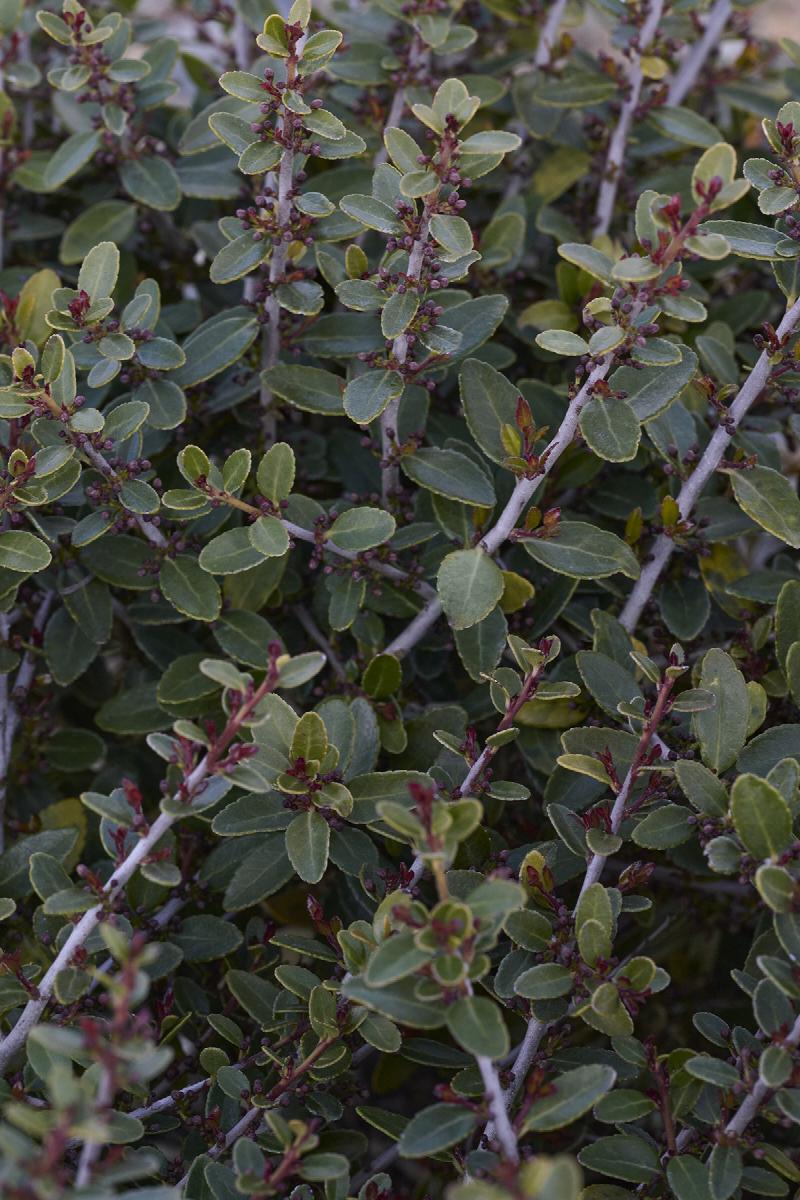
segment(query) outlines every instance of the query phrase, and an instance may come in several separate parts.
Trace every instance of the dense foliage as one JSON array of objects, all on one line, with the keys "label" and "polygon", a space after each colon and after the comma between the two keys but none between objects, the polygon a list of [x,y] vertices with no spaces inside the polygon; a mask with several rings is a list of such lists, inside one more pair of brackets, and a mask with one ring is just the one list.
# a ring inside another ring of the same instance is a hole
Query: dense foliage
[{"label": "dense foliage", "polygon": [[0,0],[0,806],[0,1192],[5,1200],[234,1200],[235,1196],[328,1200],[596,1200],[784,1197],[800,1183],[800,414],[800,43],[765,44],[749,32],[747,5],[726,0],[596,0],[328,0],[274,12],[266,0],[50,5]]}]

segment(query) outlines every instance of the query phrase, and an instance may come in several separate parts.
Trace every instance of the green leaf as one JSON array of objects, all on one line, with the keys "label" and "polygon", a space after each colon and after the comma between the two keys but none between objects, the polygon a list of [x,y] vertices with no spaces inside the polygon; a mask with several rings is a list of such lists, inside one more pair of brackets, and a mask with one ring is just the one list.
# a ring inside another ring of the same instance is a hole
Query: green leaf
[{"label": "green leaf", "polygon": [[183,346],[186,357],[186,363],[174,373],[172,379],[180,388],[191,387],[217,375],[239,359],[254,341],[259,331],[259,327],[254,315],[243,309],[231,309],[204,322],[189,336]]},{"label": "green leaf", "polygon": [[398,1145],[400,1156],[408,1158],[426,1158],[462,1141],[469,1135],[477,1123],[477,1114],[461,1105],[443,1103],[435,1104],[416,1113],[403,1132]]},{"label": "green leaf", "polygon": [[566,1072],[548,1084],[548,1093],[533,1103],[526,1116],[522,1128],[523,1134],[531,1131],[546,1132],[561,1128],[572,1123],[589,1111],[613,1086],[616,1080],[616,1071],[609,1066],[590,1064]]},{"label": "green leaf", "polygon": [[344,995],[355,1002],[377,1011],[402,1025],[407,1025],[413,1028],[429,1030],[440,1028],[444,1022],[444,1014],[439,1006],[431,1005],[429,1001],[418,999],[415,993],[415,981],[408,978],[383,988],[372,988],[362,978],[354,977],[343,983],[342,990]]},{"label": "green leaf", "polygon": [[396,526],[394,518],[383,510],[370,507],[350,508],[337,517],[328,531],[326,537],[342,550],[358,553],[388,541],[395,534]]},{"label": "green leaf", "polygon": [[633,840],[637,845],[650,849],[664,849],[678,846],[691,838],[695,831],[692,814],[688,809],[680,805],[668,804],[648,814],[636,827],[633,833]]},{"label": "green leaf", "polygon": [[289,535],[283,523],[275,517],[270,515],[266,515],[259,518],[249,526],[248,533],[251,544],[260,554],[268,558],[281,557],[289,550]]},{"label": "green leaf", "polygon": [[696,1158],[689,1155],[678,1155],[670,1160],[667,1166],[667,1180],[676,1200],[711,1200],[709,1188],[709,1169],[707,1165],[702,1163]]},{"label": "green leaf", "polygon": [[454,629],[461,630],[469,628],[479,623],[494,609],[503,593],[504,581],[502,573],[493,560],[481,547],[470,549],[453,551],[443,559],[437,577],[437,588],[444,610]]},{"label": "green leaf", "polygon": [[614,534],[582,522],[560,521],[555,536],[547,539],[537,538],[525,538],[522,544],[533,559],[554,572],[576,578],[598,579],[620,572],[630,578],[635,579],[639,576],[639,564],[629,546]]},{"label": "green leaf", "polygon": [[747,515],[768,532],[794,548],[800,548],[800,500],[789,479],[777,471],[767,467],[757,466],[744,470],[728,470],[734,495],[738,504]]},{"label": "green leaf", "polygon": [[221,605],[221,592],[216,582],[191,555],[183,554],[163,561],[159,574],[159,586],[164,596],[178,611],[191,618],[203,621],[213,621],[219,616]]},{"label": "green leaf", "polygon": [[760,860],[778,856],[792,841],[792,818],[790,809],[778,790],[765,780],[746,772],[737,778],[731,791],[731,813],[736,830],[749,853]]},{"label": "green leaf", "polygon": [[724,237],[731,247],[731,251],[735,256],[760,260],[779,261],[781,256],[777,253],[777,246],[785,240],[785,235],[770,226],[731,220],[706,221],[698,227],[698,231],[701,235],[707,233],[715,233]]},{"label": "green leaf", "polygon": [[46,544],[39,537],[26,531],[10,530],[0,534],[0,568],[28,576],[45,569],[49,566],[52,556]]},{"label": "green leaf", "polygon": [[386,698],[399,690],[402,680],[402,669],[398,658],[390,654],[380,654],[371,660],[364,673],[362,683],[364,689],[372,698],[379,699]]},{"label": "green leaf", "polygon": [[569,994],[574,984],[574,979],[571,971],[557,963],[542,963],[523,972],[515,982],[514,989],[517,995],[536,1000],[552,999]]},{"label": "green leaf", "polygon": [[255,269],[269,256],[272,246],[268,240],[254,240],[253,233],[248,231],[224,245],[212,261],[209,274],[213,283],[226,284],[242,277]]},{"label": "green leaf", "polygon": [[660,1172],[657,1150],[651,1144],[636,1136],[624,1134],[601,1138],[580,1151],[577,1158],[583,1166],[604,1175],[634,1183],[648,1183],[657,1178]]},{"label": "green leaf", "polygon": [[714,694],[715,707],[692,714],[693,727],[700,744],[703,761],[717,773],[725,770],[732,764],[745,742],[749,709],[749,699],[744,678],[728,654],[717,648],[712,648],[704,657],[698,686]]},{"label": "green leaf", "polygon": [[608,1124],[619,1124],[640,1120],[654,1110],[655,1106],[654,1101],[642,1093],[633,1089],[620,1088],[611,1092],[600,1100],[594,1107],[594,1115],[596,1119]]},{"label": "green leaf", "polygon": [[619,703],[628,703],[641,697],[641,691],[635,677],[631,672],[607,655],[593,651],[579,651],[576,657],[576,663],[584,683],[594,699],[604,710],[612,715],[617,715]]},{"label": "green leaf", "polygon": [[580,431],[589,446],[599,457],[612,462],[629,461],[636,457],[641,435],[640,423],[629,403],[623,400],[607,400],[592,398],[583,408],[580,418]]},{"label": "green leaf", "polygon": [[718,1143],[712,1150],[708,1163],[709,1169],[709,1182],[712,1200],[729,1200],[738,1187],[742,1176],[742,1159],[741,1152],[737,1146]]},{"label": "green leaf", "polygon": [[198,560],[202,569],[212,574],[230,575],[245,571],[263,562],[266,556],[254,546],[250,536],[250,527],[238,527],[224,532],[216,537],[205,546],[201,552]]},{"label": "green leaf", "polygon": [[471,506],[492,507],[495,502],[495,494],[490,479],[470,458],[456,450],[432,447],[418,450],[412,455],[404,455],[401,459],[401,468],[411,480],[427,490]]},{"label": "green leaf", "polygon": [[393,293],[386,302],[381,315],[381,330],[385,338],[390,339],[396,338],[405,331],[414,319],[418,310],[420,299],[418,293],[410,290]]},{"label": "green leaf", "polygon": [[469,1053],[495,1060],[504,1057],[509,1047],[509,1037],[500,1009],[496,1003],[488,998],[467,995],[459,998],[447,1008],[446,1017],[447,1028],[456,1042]]},{"label": "green leaf", "polygon": [[44,183],[47,191],[56,191],[87,164],[101,146],[101,134],[97,131],[74,133],[63,142],[50,159],[44,173]]},{"label": "green leaf", "polygon": [[223,957],[238,948],[243,939],[243,935],[236,925],[219,917],[211,915],[195,915],[187,918],[182,922],[178,933],[172,935],[171,939],[182,951],[187,962],[206,962]]},{"label": "green leaf", "polygon": [[704,148],[709,147],[720,141],[719,131],[708,121],[698,114],[684,107],[674,107],[665,105],[652,110],[648,115],[648,119],[664,135],[680,143]]},{"label": "green leaf", "polygon": [[385,987],[416,972],[418,968],[430,961],[430,952],[419,948],[416,943],[414,934],[410,932],[400,932],[385,939],[370,957],[364,977],[368,986],[379,988]]},{"label": "green leaf", "polygon": [[113,614],[111,594],[107,586],[97,580],[87,579],[83,587],[64,593],[64,603],[70,614],[85,636],[99,645],[107,640],[111,632]]},{"label": "green leaf", "polygon": [[323,876],[327,865],[330,836],[330,826],[320,813],[312,809],[297,815],[286,831],[286,849],[290,860],[295,870],[302,880],[308,883],[317,883]]},{"label": "green leaf", "polygon": [[467,221],[460,217],[436,214],[431,218],[429,226],[430,232],[433,238],[446,253],[444,257],[449,261],[453,261],[473,251],[473,238],[471,229]]},{"label": "green leaf", "polygon": [[241,862],[230,881],[224,895],[223,902],[226,909],[236,911],[256,905],[274,894],[294,876],[294,869],[286,851],[284,833],[278,833],[263,839]]},{"label": "green leaf", "polygon": [[95,301],[113,294],[119,272],[120,256],[119,250],[113,242],[105,241],[98,244],[89,251],[81,267],[78,278],[78,290],[83,290]]},{"label": "green leaf", "polygon": [[682,346],[678,348],[681,361],[672,365],[640,368],[622,367],[612,374],[609,381],[612,389],[626,392],[626,402],[640,422],[649,421],[666,411],[679,396],[695,374],[698,363],[697,355]]},{"label": "green leaf", "polygon": [[374,370],[355,377],[346,386],[343,399],[344,409],[348,416],[356,423],[366,425],[376,419],[385,409],[390,402],[403,394],[404,382],[399,372],[392,370]]},{"label": "green leaf", "polygon": [[167,159],[149,155],[125,161],[120,169],[120,180],[127,193],[140,204],[153,209],[164,211],[171,211],[178,207],[181,199],[180,183],[175,169]]},{"label": "green leaf", "polygon": [[62,263],[69,265],[80,262],[98,242],[106,241],[123,244],[135,229],[136,210],[134,205],[121,200],[108,200],[89,206],[64,231],[59,250],[59,258]]},{"label": "green leaf", "polygon": [[581,356],[589,353],[589,346],[585,339],[574,333],[560,329],[545,330],[538,334],[535,339],[537,345],[552,353],[565,356]]},{"label": "green leaf", "polygon": [[288,366],[280,364],[263,372],[262,377],[267,386],[278,396],[297,408],[309,412],[331,415],[343,413],[343,400],[344,380],[330,372],[313,367],[299,366]]},{"label": "green leaf", "polygon": [[460,394],[465,418],[471,434],[477,444],[492,461],[502,464],[509,455],[503,443],[501,432],[504,425],[516,426],[516,408],[520,393],[508,380],[490,365],[477,359],[467,359],[462,366],[459,377]]},{"label": "green leaf", "polygon": [[257,484],[261,494],[276,504],[288,498],[293,488],[296,469],[294,452],[286,442],[277,442],[261,458],[257,471]]},{"label": "green leaf", "polygon": [[394,208],[375,197],[363,195],[351,195],[343,198],[340,202],[341,209],[349,216],[369,228],[385,234],[398,234],[402,232],[402,228],[397,218]]},{"label": "green leaf", "polygon": [[604,282],[610,282],[613,268],[613,260],[596,247],[579,243],[565,242],[558,247],[558,253],[565,259],[590,275]]}]

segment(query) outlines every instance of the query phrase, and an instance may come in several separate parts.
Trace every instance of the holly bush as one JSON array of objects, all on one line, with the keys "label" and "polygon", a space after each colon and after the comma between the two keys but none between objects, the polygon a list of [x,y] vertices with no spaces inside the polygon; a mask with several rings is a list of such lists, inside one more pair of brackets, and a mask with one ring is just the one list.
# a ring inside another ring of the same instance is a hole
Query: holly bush
[{"label": "holly bush", "polygon": [[236,1196],[326,1200],[721,1200],[789,1195],[800,1179],[800,282],[800,43],[768,43],[750,31],[747,0],[355,0],[297,0],[276,12],[266,0],[203,0],[167,6],[0,0],[0,920],[0,1191],[7,1200],[235,1200]]}]

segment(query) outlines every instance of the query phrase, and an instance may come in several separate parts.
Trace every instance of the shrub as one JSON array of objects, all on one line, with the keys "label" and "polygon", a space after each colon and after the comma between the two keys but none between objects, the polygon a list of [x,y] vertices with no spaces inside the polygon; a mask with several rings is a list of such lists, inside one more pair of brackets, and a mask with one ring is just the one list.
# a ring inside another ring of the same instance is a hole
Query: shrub
[{"label": "shrub", "polygon": [[297,1200],[584,1200],[779,1198],[800,1181],[800,838],[800,612],[798,467],[800,378],[800,44],[767,45],[749,34],[744,4],[605,0],[591,16],[560,0],[375,0],[362,4],[191,3],[170,14],[2,0],[0,646],[2,1120],[0,1190],[10,1200],[290,1197]]}]

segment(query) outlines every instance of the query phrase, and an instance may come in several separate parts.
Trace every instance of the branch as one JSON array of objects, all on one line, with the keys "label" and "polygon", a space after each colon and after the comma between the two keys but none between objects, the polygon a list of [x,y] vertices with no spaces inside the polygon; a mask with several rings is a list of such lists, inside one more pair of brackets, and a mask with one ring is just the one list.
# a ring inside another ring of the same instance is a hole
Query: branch
[{"label": "branch", "polygon": [[[771,368],[770,355],[765,349],[727,412],[728,420],[718,425],[689,479],[681,487],[677,500],[681,519],[686,520],[690,515],[704,487],[717,468],[743,418],[759,397],[768,381]],[[655,541],[650,560],[643,569],[621,613],[620,622],[629,633],[634,630],[648,601],[675,548],[674,540],[662,533]],[[775,334],[780,339],[790,336],[800,321],[800,300],[797,300],[786,312]]]},{"label": "branch", "polygon": [[[223,1142],[212,1147],[208,1152],[209,1158],[217,1159],[240,1138],[250,1131],[255,1134],[270,1103],[279,1101],[282,1096],[291,1091],[318,1059],[337,1040],[334,1036],[321,1039],[313,1050],[295,1067],[290,1070],[289,1074],[277,1082],[265,1098],[266,1103],[250,1108],[226,1134]],[[188,1172],[178,1186],[182,1186],[188,1176]]]},{"label": "branch", "polygon": [[[490,1123],[493,1133],[501,1147],[506,1161],[515,1164],[519,1162],[519,1153],[516,1134],[510,1121],[497,1068],[489,1056],[474,1054],[489,1102],[489,1108],[492,1119]],[[433,861],[433,870],[439,902],[444,903],[450,899],[449,888],[443,862],[440,858]],[[474,996],[474,988],[467,973],[462,984],[464,993],[470,997]],[[459,948],[456,952],[468,968],[470,963],[464,956],[463,950]],[[429,834],[428,845],[430,849],[434,849],[434,837]]]},{"label": "branch", "polygon": [[244,71],[250,71],[253,34],[237,7],[232,28],[232,38],[235,62],[237,69]]},{"label": "branch", "polygon": [[[4,826],[8,776],[14,741],[20,722],[19,704],[26,698],[34,680],[37,656],[32,648],[25,653],[12,689],[9,694],[9,674],[0,675],[0,853],[3,849],[5,837]],[[54,599],[54,592],[48,591],[44,595],[34,616],[31,630],[34,643],[41,634],[47,621]],[[0,636],[4,642],[8,642],[11,620],[6,614],[0,617]]]},{"label": "branch", "polygon": [[[261,372],[278,364],[281,347],[280,324],[280,307],[274,290],[284,279],[289,243],[286,236],[290,226],[295,165],[294,134],[294,117],[285,105],[282,110],[279,133],[284,143],[277,175],[277,198],[275,207],[276,227],[280,240],[272,249],[269,267],[270,292],[264,306],[268,322],[262,341]],[[262,381],[260,399],[262,410],[262,427],[267,445],[275,440],[275,415],[272,409],[273,393]],[[304,34],[297,42],[286,61],[286,89],[292,89],[295,85],[297,64],[305,38]]]},{"label": "branch", "polygon": [[[656,740],[656,732],[666,712],[674,680],[667,677],[661,685],[653,711],[643,730],[632,762],[613,804],[610,816],[610,827],[613,834],[618,834],[624,818],[628,800],[651,744]],[[579,900],[589,888],[599,880],[608,856],[595,851],[590,858],[579,895]],[[659,758],[662,753],[661,744],[658,744]]]},{"label": "branch", "polygon": [[298,622],[309,636],[324,653],[329,665],[338,679],[343,683],[347,681],[347,676],[344,666],[327,639],[317,625],[308,609],[301,604],[295,607],[294,612]]},{"label": "branch", "polygon": [[[162,812],[121,864],[117,866],[102,890],[102,901],[83,914],[37,987],[37,995],[28,1002],[13,1028],[0,1044],[0,1071],[4,1070],[12,1056],[24,1045],[31,1030],[38,1022],[54,992],[55,983],[59,973],[70,965],[77,951],[81,949],[98,924],[108,905],[115,900],[135,872],[170,828],[182,816]],[[273,664],[261,684],[230,717],[220,737],[202,759],[184,779],[182,793],[192,795],[198,787],[212,772],[235,737],[242,723],[267,693],[273,690],[278,676]]]},{"label": "branch", "polygon": [[[334,542],[286,519],[278,518],[292,538],[312,544],[323,550],[329,551],[338,557],[358,564],[401,585],[410,586],[421,595],[430,599],[436,596],[435,590],[430,584],[390,564],[377,559],[366,562],[361,559],[359,553],[341,548]],[[265,515],[261,509],[227,493],[207,485],[201,490],[213,500],[218,500],[257,518]]]},{"label": "branch", "polygon": [[[79,1189],[86,1186],[90,1183],[94,1164],[103,1147],[102,1141],[87,1140],[83,1141],[74,1185]],[[100,1081],[94,1106],[97,1113],[103,1113],[111,1106],[114,1096],[114,1082],[113,1073],[107,1066],[102,1068]]]},{"label": "branch", "polygon": [[[547,476],[574,438],[582,409],[590,397],[593,385],[607,376],[613,357],[609,355],[596,366],[569,405],[559,429],[541,456],[539,469],[533,477],[519,479],[497,523],[480,544],[490,554],[496,553],[514,530],[520,516],[543,479]],[[385,652],[401,657],[408,653],[442,614],[442,604],[435,593],[426,605],[401,634],[390,643]]]},{"label": "branch", "polygon": [[[384,129],[398,127],[404,114],[408,98],[407,85],[399,88],[394,93],[389,111],[383,124]],[[420,38],[415,29],[409,50],[407,69],[409,73],[428,59],[428,49]],[[378,167],[388,160],[388,152],[382,139],[381,144],[373,159],[373,166]]]},{"label": "branch", "polygon": [[610,140],[598,198],[593,232],[595,237],[606,234],[610,226],[620,180],[630,128],[639,103],[644,77],[641,66],[641,57],[655,37],[662,16],[664,0],[651,0],[647,17],[630,51],[631,59],[627,74],[628,94],[622,105],[617,123]]},{"label": "branch", "polygon": [[[497,733],[503,732],[511,727],[521,709],[534,695],[546,666],[544,661],[529,671],[518,694],[509,700],[504,714],[495,731]],[[474,784],[478,783],[499,749],[497,745],[487,743],[470,768],[461,784],[454,791],[454,796],[458,797],[470,794]],[[547,638],[548,650],[552,643]]]},{"label": "branch", "polygon": [[[499,1074],[492,1059],[486,1056],[476,1055],[476,1060],[488,1099],[492,1129],[502,1149],[506,1161],[517,1163],[519,1159],[517,1136],[511,1123]],[[472,982],[466,979],[466,990],[468,995],[474,995]]]},{"label": "branch", "polygon": [[[87,911],[75,925],[59,953],[37,987],[38,996],[28,1002],[13,1028],[0,1044],[0,1071],[4,1070],[12,1056],[24,1045],[30,1032],[38,1022],[53,994],[57,975],[70,965],[75,954],[85,943],[98,924],[107,903],[114,900],[141,864],[168,830],[177,818],[167,813],[162,813],[113,874],[102,890],[104,903],[99,903]],[[205,758],[187,779],[187,786],[194,786],[206,776]]]},{"label": "branch", "polygon": [[[382,498],[384,505],[388,505],[399,484],[399,466],[397,461],[390,461],[394,453],[400,402],[399,397],[390,401],[380,416],[381,448],[382,458],[385,464],[382,468]],[[408,265],[406,274],[408,279],[419,280],[423,262],[424,252],[428,242],[430,220],[438,191],[438,187],[432,197],[426,197],[424,210],[417,235],[409,255]],[[409,344],[408,335],[404,332],[397,336],[392,343],[391,354],[401,366],[405,364],[408,354]]]},{"label": "branch", "polygon": [[[614,802],[610,817],[611,832],[617,834],[623,822],[628,799],[651,745],[655,741],[658,727],[666,712],[674,680],[668,677],[661,684],[653,710],[643,729],[633,760]],[[544,1022],[534,1017],[530,1021],[515,1062],[511,1070],[511,1080],[504,1096],[505,1111],[508,1111],[525,1079],[543,1038],[555,1022]],[[577,905],[587,889],[599,880],[608,856],[594,852],[588,861],[586,871],[572,915],[574,920]],[[487,1125],[486,1136],[490,1137],[495,1130]]]},{"label": "branch", "polygon": [[[725,1128],[725,1134],[731,1136],[738,1136],[742,1134],[757,1114],[760,1107],[771,1095],[773,1090],[759,1078],[755,1085],[740,1107]],[[796,1048],[800,1043],[800,1016],[798,1016],[789,1034],[783,1039],[782,1044],[790,1048]]]},{"label": "branch", "polygon": [[541,68],[549,65],[553,46],[559,31],[567,4],[567,0],[554,0],[550,7],[546,21],[540,33],[534,60],[536,67]]},{"label": "branch", "polygon": [[731,0],[716,0],[711,7],[705,27],[701,36],[693,45],[681,64],[669,88],[666,103],[670,106],[679,106],[694,86],[707,59],[717,46],[732,12]]},{"label": "branch", "polygon": [[[101,453],[88,443],[80,447],[81,451],[92,464],[107,478],[113,481],[119,479],[116,472]],[[131,514],[140,530],[151,544],[159,548],[163,548],[167,545],[167,541],[156,525],[149,521],[141,514]]]}]

